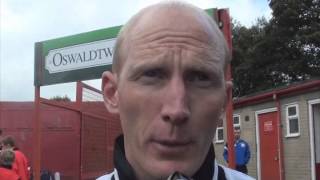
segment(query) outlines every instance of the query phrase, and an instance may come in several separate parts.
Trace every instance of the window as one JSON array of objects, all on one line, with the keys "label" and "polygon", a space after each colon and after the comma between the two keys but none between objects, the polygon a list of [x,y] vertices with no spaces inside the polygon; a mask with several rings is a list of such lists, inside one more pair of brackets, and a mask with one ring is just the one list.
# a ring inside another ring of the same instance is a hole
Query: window
[{"label": "window", "polygon": [[240,131],[240,115],[235,114],[234,116],[233,114],[233,121],[234,129],[237,130],[239,129]]},{"label": "window", "polygon": [[[224,128],[222,123],[218,125],[216,131],[215,139],[215,143],[223,143],[224,141]],[[234,129],[240,129],[240,124],[241,118],[240,120],[240,115],[235,114],[234,116],[233,114],[233,123]],[[225,117],[224,120],[225,121],[226,121]]]},{"label": "window", "polygon": [[215,137],[215,143],[223,143],[224,141],[224,130],[223,123],[226,119],[224,116],[223,121],[220,122],[217,126]]},{"label": "window", "polygon": [[300,135],[299,122],[299,112],[298,105],[296,104],[294,105],[288,105],[286,108],[286,115],[287,133],[287,137],[295,137]]},{"label": "window", "polygon": [[214,142],[219,143],[223,143],[224,141],[224,131],[222,130],[224,130],[223,126],[221,127],[217,127],[216,132],[216,137],[215,135],[216,141]]}]

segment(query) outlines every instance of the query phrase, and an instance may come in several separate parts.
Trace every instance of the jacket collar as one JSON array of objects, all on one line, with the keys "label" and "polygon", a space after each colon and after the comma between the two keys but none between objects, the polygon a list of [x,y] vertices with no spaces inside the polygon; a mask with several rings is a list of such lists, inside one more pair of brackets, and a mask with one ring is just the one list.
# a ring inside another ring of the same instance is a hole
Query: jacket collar
[{"label": "jacket collar", "polygon": [[[115,143],[114,156],[114,164],[119,176],[119,180],[136,180],[136,178],[132,167],[127,160],[125,156],[124,141],[123,135],[121,135],[116,139]],[[213,146],[210,146],[210,148],[207,155],[205,160],[199,169],[194,175],[191,179],[198,180],[212,180],[213,174],[214,176],[215,164],[215,155]]]}]

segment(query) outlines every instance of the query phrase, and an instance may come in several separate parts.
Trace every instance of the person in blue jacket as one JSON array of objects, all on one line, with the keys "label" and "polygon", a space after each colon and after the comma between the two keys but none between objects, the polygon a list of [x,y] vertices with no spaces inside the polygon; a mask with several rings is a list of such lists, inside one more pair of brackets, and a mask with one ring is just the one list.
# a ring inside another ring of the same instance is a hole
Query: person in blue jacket
[{"label": "person in blue jacket", "polygon": [[[246,174],[248,174],[247,166],[246,166],[250,159],[250,154],[251,156],[250,149],[250,148],[247,142],[240,138],[241,133],[240,129],[238,129],[234,131],[235,140],[234,149],[235,147],[236,165],[236,170]],[[223,155],[227,163],[228,161],[228,143],[225,144]]]}]

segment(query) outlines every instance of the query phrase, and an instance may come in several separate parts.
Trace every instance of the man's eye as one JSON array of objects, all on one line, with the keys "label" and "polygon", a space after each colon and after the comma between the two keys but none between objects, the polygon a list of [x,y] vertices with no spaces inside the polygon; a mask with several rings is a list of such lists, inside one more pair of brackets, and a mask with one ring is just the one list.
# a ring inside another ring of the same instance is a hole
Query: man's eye
[{"label": "man's eye", "polygon": [[144,84],[149,85],[153,85],[158,83],[165,79],[166,74],[165,73],[162,69],[148,69],[150,70],[146,70],[142,72],[139,78],[139,81]]},{"label": "man's eye", "polygon": [[143,72],[142,76],[149,78],[157,78],[162,79],[164,76],[164,74],[162,70],[158,69],[150,69],[152,70],[147,70],[144,72]]},{"label": "man's eye", "polygon": [[212,81],[209,75],[205,72],[198,71],[194,71],[189,73],[188,74],[186,78],[187,82],[200,87],[206,87],[211,85],[212,83]]},{"label": "man's eye", "polygon": [[202,72],[191,72],[188,76],[188,78],[187,76],[188,81],[193,81],[191,82],[196,81],[206,81],[210,80],[209,74],[208,76],[206,73]]}]

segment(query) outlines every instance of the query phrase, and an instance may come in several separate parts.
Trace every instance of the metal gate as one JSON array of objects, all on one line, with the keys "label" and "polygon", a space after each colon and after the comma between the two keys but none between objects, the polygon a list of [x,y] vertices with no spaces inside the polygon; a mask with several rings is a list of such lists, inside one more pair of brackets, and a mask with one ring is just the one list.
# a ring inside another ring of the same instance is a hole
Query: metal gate
[{"label": "metal gate", "polygon": [[[113,170],[113,148],[114,140],[121,132],[120,122],[118,117],[111,114],[107,111],[104,105],[102,95],[100,91],[79,81],[77,84],[77,102],[57,101],[40,98],[40,107],[38,113],[41,124],[41,139],[40,159],[41,165],[40,169],[52,172],[59,172],[62,180],[77,180],[81,179],[85,180],[94,179]],[[35,117],[34,110],[34,102],[10,102],[8,103],[0,103],[0,128],[4,131],[4,135],[10,135],[15,138],[20,148],[26,155],[30,161],[30,165],[34,165],[33,158],[34,160],[33,142],[36,137],[32,135],[36,128],[32,124]]]}]

